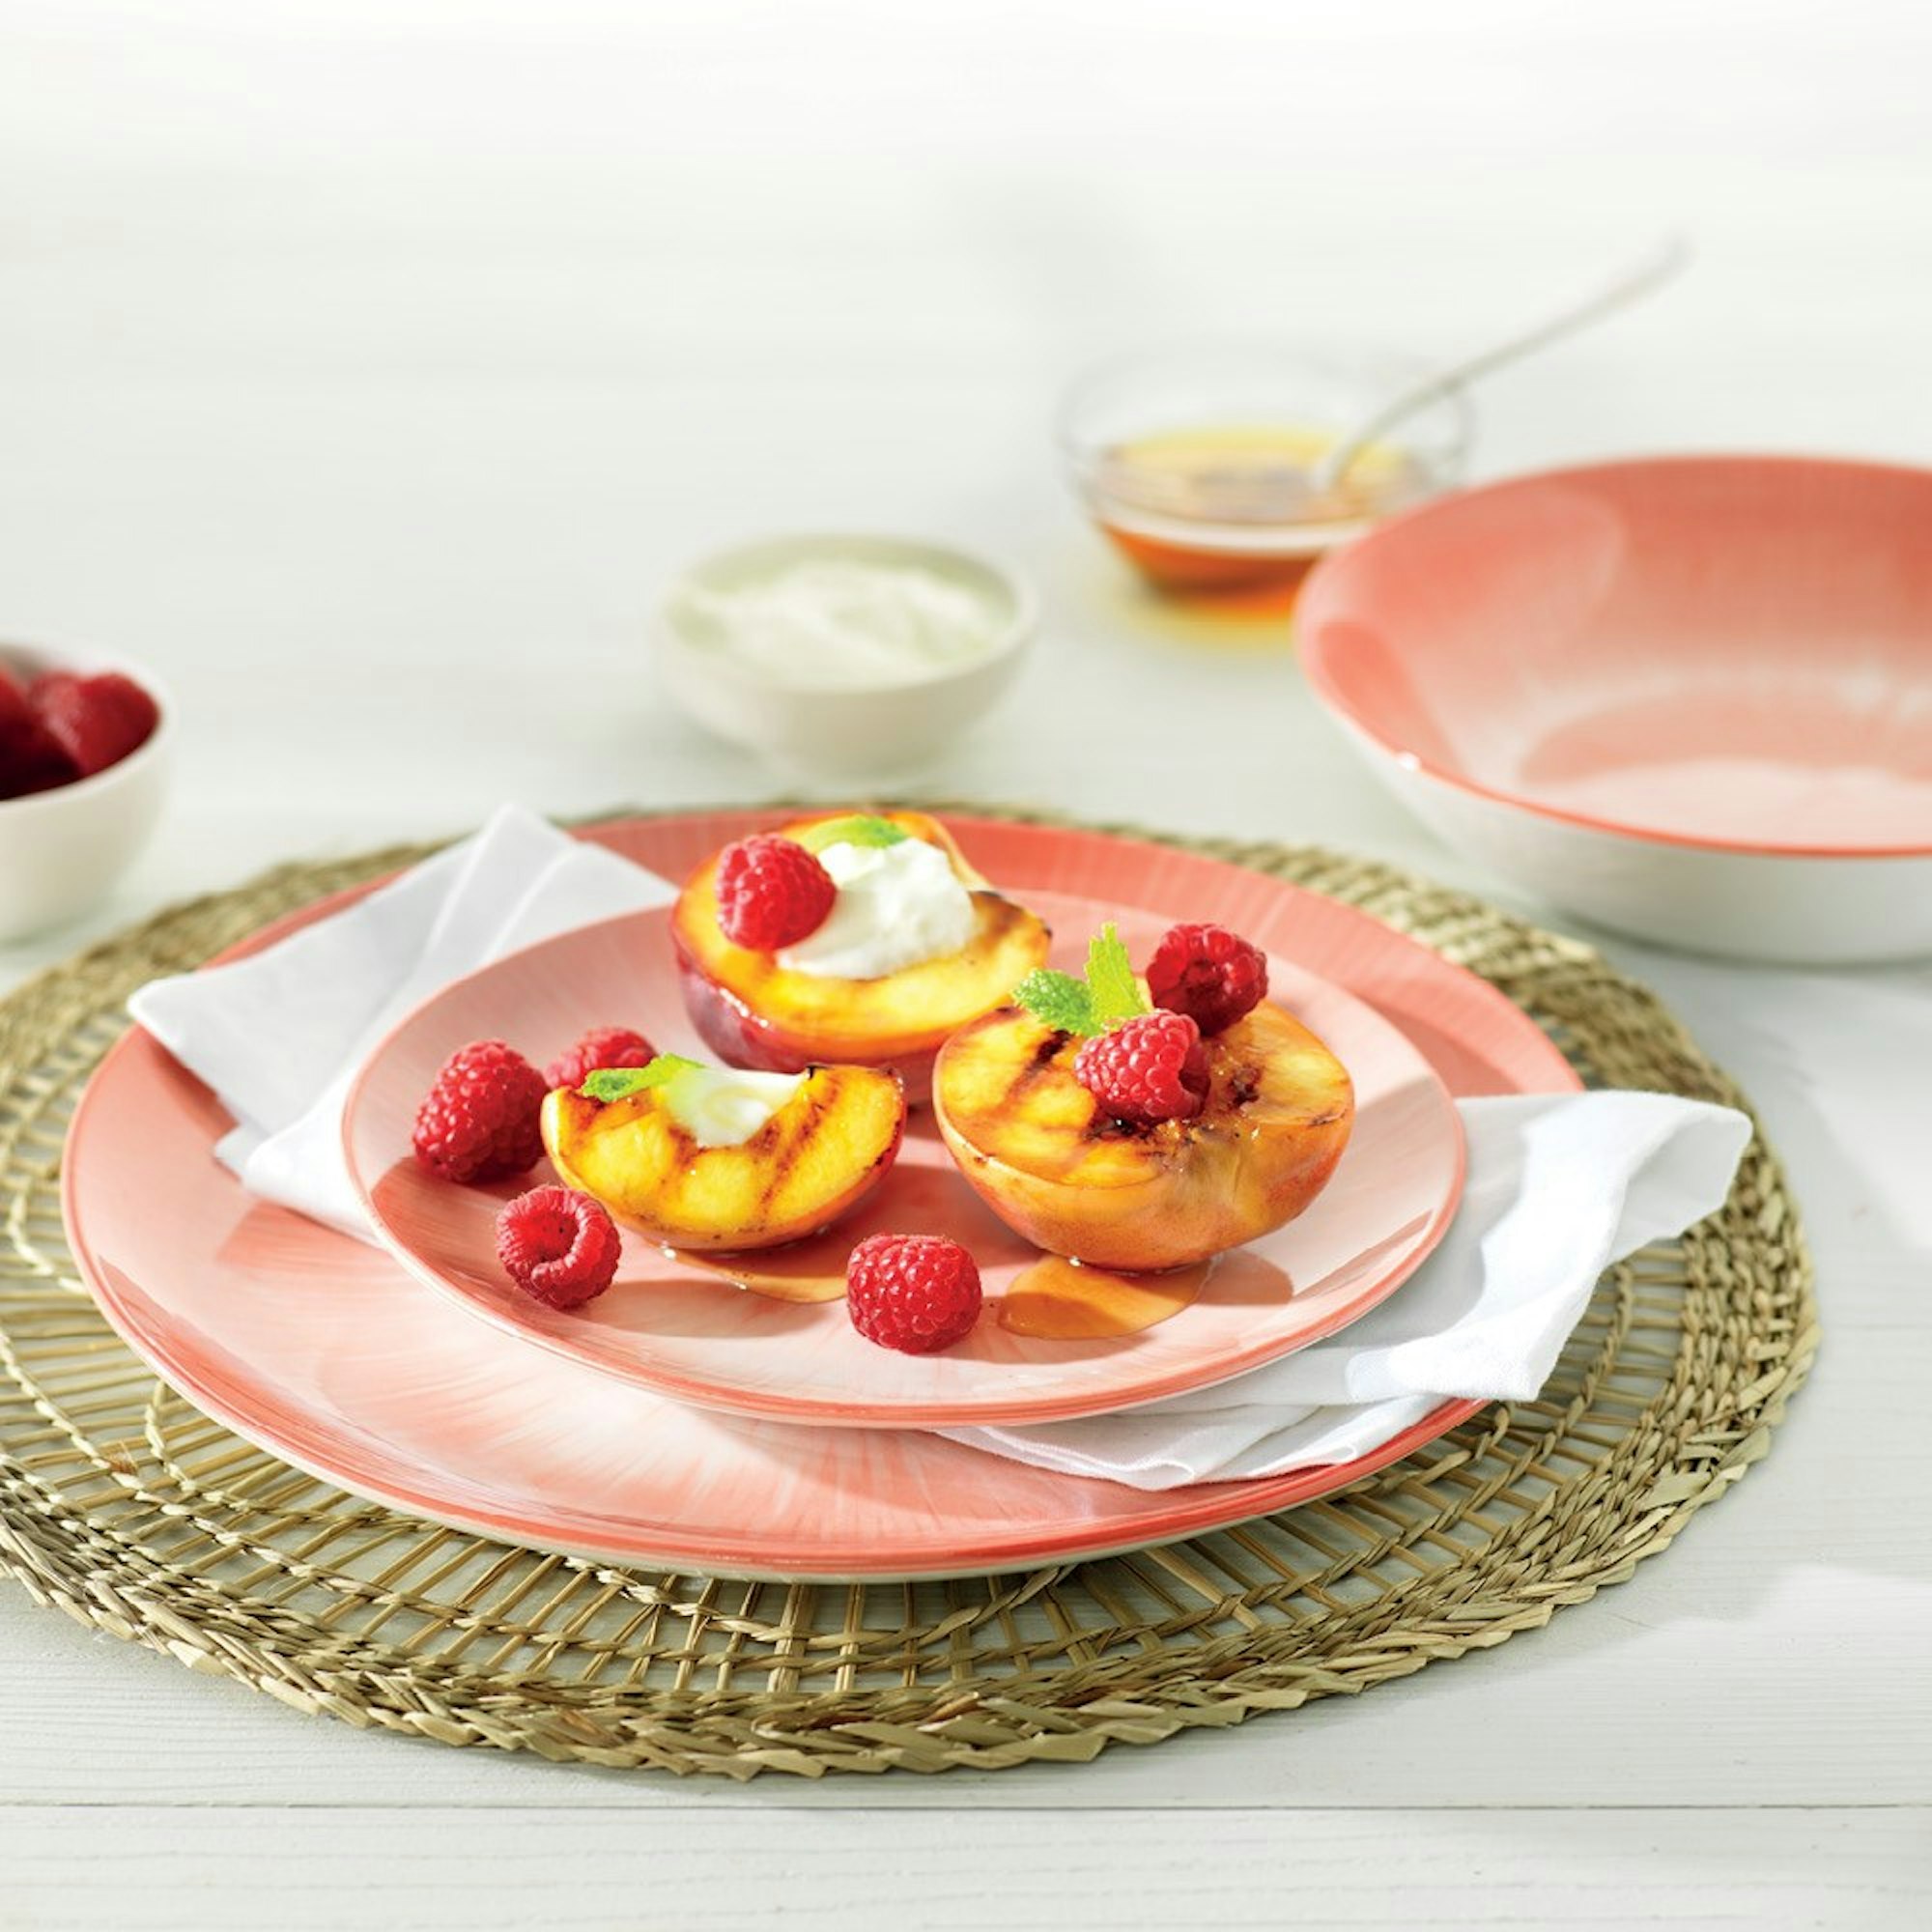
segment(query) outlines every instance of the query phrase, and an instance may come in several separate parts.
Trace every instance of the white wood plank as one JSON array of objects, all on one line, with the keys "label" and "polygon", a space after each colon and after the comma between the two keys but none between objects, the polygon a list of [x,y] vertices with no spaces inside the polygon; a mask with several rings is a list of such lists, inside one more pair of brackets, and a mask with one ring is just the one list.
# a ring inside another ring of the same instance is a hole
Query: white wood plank
[{"label": "white wood plank", "polygon": [[0,1825],[7,1881],[0,1924],[89,1932],[137,1899],[140,1924],[154,1928],[401,1926],[488,1932],[631,1925],[737,1928],[771,1917],[799,1929],[1054,1932],[1066,1923],[1273,1928],[1299,1921],[1317,1899],[1321,1925],[1409,1932],[1413,1926],[1564,1925],[1571,1932],[1626,1932],[1634,1926],[1898,1928],[1919,1921],[1932,1904],[1932,1814],[1918,1810],[1345,1812],[1114,1811],[1078,1818],[1010,1811],[942,1818],[881,1813],[704,1815],[668,1823],[503,1810],[272,1813],[244,1819],[164,1806],[17,1814]]}]

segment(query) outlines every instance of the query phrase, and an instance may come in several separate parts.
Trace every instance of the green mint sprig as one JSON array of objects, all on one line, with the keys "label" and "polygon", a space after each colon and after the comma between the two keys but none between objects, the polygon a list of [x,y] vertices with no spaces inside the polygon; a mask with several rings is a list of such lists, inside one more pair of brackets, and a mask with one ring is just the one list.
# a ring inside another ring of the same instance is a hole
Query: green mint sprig
[{"label": "green mint sprig", "polygon": [[1091,991],[1094,1017],[1100,1032],[1149,1010],[1127,951],[1114,923],[1109,922],[1090,943],[1085,980]]},{"label": "green mint sprig", "polygon": [[602,1102],[616,1101],[665,1085],[681,1073],[701,1069],[699,1063],[675,1054],[659,1054],[642,1067],[595,1069],[587,1075],[579,1091],[585,1097]]},{"label": "green mint sprig", "polygon": [[1010,998],[1051,1030],[1085,1037],[1100,1031],[1094,1019],[1091,990],[1085,982],[1066,974],[1049,969],[1035,969],[1013,990]]},{"label": "green mint sprig", "polygon": [[904,841],[911,836],[901,828],[883,818],[867,814],[849,814],[823,821],[809,828],[797,836],[797,841],[815,854],[835,844],[842,843],[867,848],[885,848]]},{"label": "green mint sprig", "polygon": [[1096,1035],[1151,1010],[1135,977],[1127,950],[1111,921],[1090,944],[1085,977],[1079,978],[1051,969],[1036,969],[1013,989],[1011,999],[1054,1031],[1088,1037]]}]

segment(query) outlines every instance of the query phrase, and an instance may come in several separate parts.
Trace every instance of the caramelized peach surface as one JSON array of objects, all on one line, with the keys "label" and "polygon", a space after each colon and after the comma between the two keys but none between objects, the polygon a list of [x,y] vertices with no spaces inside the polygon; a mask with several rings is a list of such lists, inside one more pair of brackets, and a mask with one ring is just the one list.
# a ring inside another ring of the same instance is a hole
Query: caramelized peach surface
[{"label": "caramelized peach surface", "polygon": [[1355,1107],[1348,1072],[1318,1037],[1280,1009],[1264,1005],[1206,1042],[1211,1082],[1204,1110],[1193,1120],[1134,1127],[1111,1119],[1073,1072],[1079,1038],[1051,1030],[1019,1008],[1004,1008],[964,1028],[942,1048],[934,1071],[933,1101],[937,1123],[965,1179],[1011,1228],[1045,1250],[1107,1267],[1142,1270],[1181,1266],[1256,1238],[1299,1215],[1325,1185],[1348,1142]]},{"label": "caramelized peach surface", "polygon": [[669,1112],[657,1089],[603,1103],[571,1089],[555,1089],[545,1099],[542,1120],[544,1142],[561,1179],[603,1202],[616,1217],[659,1241],[689,1249],[748,1249],[773,1246],[815,1233],[858,1203],[886,1176],[898,1151],[905,1121],[905,1098],[895,1076],[869,1067],[827,1066],[810,1069],[797,1093],[747,1140],[736,1146],[702,1148]]}]

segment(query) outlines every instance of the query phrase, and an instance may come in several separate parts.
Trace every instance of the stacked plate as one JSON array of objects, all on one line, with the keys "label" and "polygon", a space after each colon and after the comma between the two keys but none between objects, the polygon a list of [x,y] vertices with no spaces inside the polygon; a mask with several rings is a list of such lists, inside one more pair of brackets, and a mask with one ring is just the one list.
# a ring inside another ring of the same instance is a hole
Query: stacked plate
[{"label": "stacked plate", "polygon": [[[1539,1027],[1489,984],[1354,910],[1227,864],[1102,835],[968,819],[952,823],[978,867],[1052,923],[1068,965],[1087,935],[1112,918],[1137,957],[1175,920],[1211,920],[1243,932],[1269,952],[1273,992],[1330,1044],[1356,1083],[1355,1133],[1331,1184],[1302,1216],[1211,1272],[1192,1305],[1151,1327],[1085,1338],[1033,1336],[999,1319],[1000,1300],[1038,1257],[980,1205],[921,1111],[892,1175],[829,1242],[776,1253],[765,1293],[632,1236],[615,1289],[579,1311],[558,1314],[517,1292],[495,1264],[493,1218],[517,1187],[454,1189],[420,1177],[408,1151],[413,1107],[453,1047],[476,1037],[507,1037],[540,1065],[594,1024],[622,1020],[670,1051],[701,1051],[683,1011],[664,912],[634,914],[542,943],[446,987],[410,1016],[361,1066],[345,1111],[345,1150],[383,1243],[369,1246],[249,1195],[213,1154],[231,1122],[212,1095],[139,1029],[111,1051],[74,1117],[64,1171],[69,1234],[89,1284],[119,1333],[174,1387],[242,1435],[355,1494],[491,1537],[633,1566],[812,1580],[978,1574],[1062,1561],[1198,1534],[1335,1490],[1447,1430],[1481,1405],[1456,1400],[1352,1463],[1152,1492],[1009,1462],[934,1432],[1041,1424],[1114,1411],[1208,1387],[1333,1334],[1397,1291],[1440,1238],[1460,1202],[1464,1159],[1455,1096],[1574,1090],[1577,1079]],[[838,1300],[813,1298],[854,1240],[873,1231],[952,1233],[979,1256],[991,1306],[967,1341],[936,1356],[900,1356],[861,1339]],[[586,836],[672,879],[768,818],[727,813],[612,823]],[[340,906],[329,900],[254,937],[244,954]]]}]

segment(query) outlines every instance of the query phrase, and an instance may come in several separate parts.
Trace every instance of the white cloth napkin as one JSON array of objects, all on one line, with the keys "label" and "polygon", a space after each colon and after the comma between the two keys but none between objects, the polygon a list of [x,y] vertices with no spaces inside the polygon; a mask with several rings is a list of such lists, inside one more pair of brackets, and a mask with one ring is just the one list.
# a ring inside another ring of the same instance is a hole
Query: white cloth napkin
[{"label": "white cloth napkin", "polygon": [[1543,1385],[1604,1268],[1651,1241],[1680,1233],[1722,1204],[1750,1131],[1746,1117],[1732,1110],[1647,1092],[1617,1092],[1479,1098],[1457,1103],[1468,1145],[1464,1197],[1443,1241],[1408,1283],[1336,1337],[1219,1385],[1128,1411],[1027,1429],[946,1432],[961,1442],[1070,1474],[1100,1476],[1147,1490],[1266,1475],[1356,1458],[1391,1439],[1453,1396],[1528,1400]]},{"label": "white cloth napkin", "polygon": [[[1615,1092],[1461,1101],[1469,1157],[1463,1203],[1441,1247],[1394,1296],[1336,1338],[1216,1387],[1120,1414],[1019,1430],[948,1431],[958,1441],[1016,1460],[1150,1490],[1267,1474],[1354,1458],[1391,1439],[1452,1396],[1527,1399],[1542,1385],[1604,1267],[1650,1240],[1678,1233],[1721,1204],[1749,1131],[1742,1115],[1664,1094]],[[130,1000],[131,1014],[216,1094],[240,1123],[216,1151],[250,1190],[366,1240],[373,1238],[341,1161],[339,1127],[347,1089],[363,1058],[400,1018],[440,986],[493,959],[571,927],[669,901],[673,887],[605,849],[575,840],[525,810],[506,807],[483,830],[354,905],[241,962],[150,983]]]},{"label": "white cloth napkin", "polygon": [[214,1092],[239,1123],[216,1151],[251,1191],[371,1242],[375,1239],[350,1181],[340,1148],[341,1110],[358,1065],[395,1024],[439,988],[498,957],[573,927],[668,902],[676,889],[605,848],[573,838],[525,809],[501,808],[478,833],[428,860],[365,898],[247,959],[149,983],[128,1001],[132,1016]]}]

